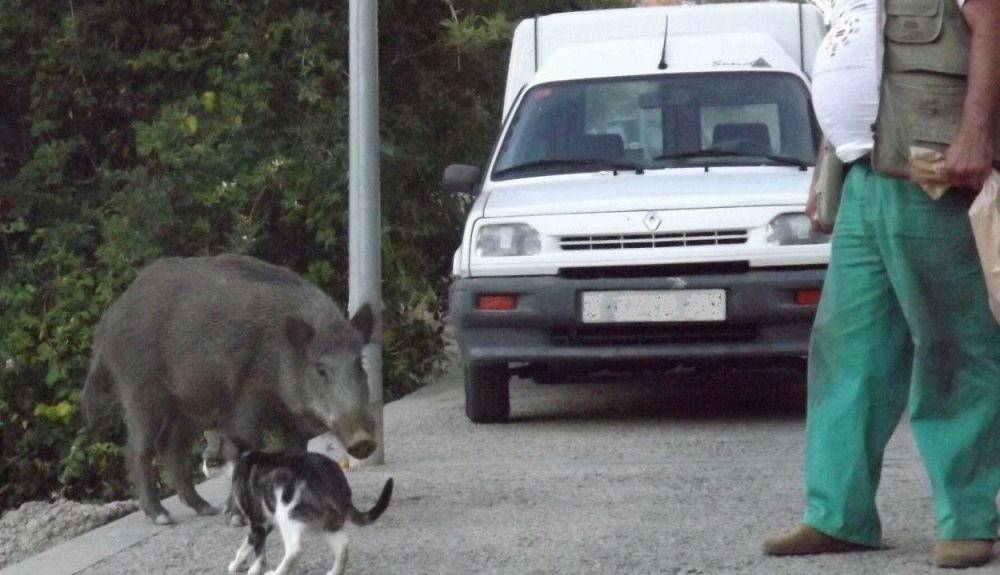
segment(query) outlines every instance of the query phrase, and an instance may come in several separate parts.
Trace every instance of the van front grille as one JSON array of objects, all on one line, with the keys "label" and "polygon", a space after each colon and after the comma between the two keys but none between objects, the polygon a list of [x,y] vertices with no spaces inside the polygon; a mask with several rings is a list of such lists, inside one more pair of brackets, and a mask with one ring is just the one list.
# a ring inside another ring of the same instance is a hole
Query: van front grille
[{"label": "van front grille", "polygon": [[583,250],[607,250],[684,247],[695,246],[743,244],[748,241],[748,232],[744,230],[712,230],[708,231],[610,235],[586,235],[564,236],[560,239],[560,246],[562,250],[570,251]]},{"label": "van front grille", "polygon": [[[570,279],[641,278],[652,278],[741,274],[748,273],[750,269],[748,261],[734,261],[730,262],[716,262],[684,264],[637,265],[594,267],[560,268],[559,276]],[[778,268],[780,269],[804,269],[800,267]]]}]

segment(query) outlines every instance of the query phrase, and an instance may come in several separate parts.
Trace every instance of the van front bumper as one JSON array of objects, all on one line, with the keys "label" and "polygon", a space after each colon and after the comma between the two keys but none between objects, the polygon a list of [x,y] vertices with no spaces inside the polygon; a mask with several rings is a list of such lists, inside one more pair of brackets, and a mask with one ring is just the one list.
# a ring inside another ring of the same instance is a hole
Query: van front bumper
[{"label": "van front bumper", "polygon": [[[766,363],[784,360],[802,361],[806,356],[816,305],[796,303],[796,292],[821,289],[826,267],[801,268],[774,268],[734,273],[664,277],[639,277],[580,279],[557,276],[466,278],[454,280],[450,290],[451,314],[464,360],[471,363],[517,363],[577,366],[641,368],[647,364],[707,364]],[[582,293],[587,291],[666,290],[681,285],[686,289],[724,289],[726,293],[725,321],[688,323],[584,323],[581,319]],[[505,311],[477,310],[479,295],[513,294],[516,298],[516,309]]]}]

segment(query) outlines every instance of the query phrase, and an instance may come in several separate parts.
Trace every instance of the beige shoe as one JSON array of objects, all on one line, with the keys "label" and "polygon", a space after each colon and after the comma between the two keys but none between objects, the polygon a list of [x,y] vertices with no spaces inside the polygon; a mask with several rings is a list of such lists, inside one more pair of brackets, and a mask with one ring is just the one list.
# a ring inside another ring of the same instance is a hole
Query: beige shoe
[{"label": "beige shoe", "polygon": [[802,524],[784,534],[766,539],[763,544],[763,549],[766,554],[779,556],[788,555],[807,555],[812,554],[869,551],[878,548],[850,542],[834,538],[810,526]]},{"label": "beige shoe", "polygon": [[932,561],[935,566],[946,568],[966,568],[984,565],[992,559],[993,541],[987,540],[969,539],[971,540],[940,540],[936,543]]}]

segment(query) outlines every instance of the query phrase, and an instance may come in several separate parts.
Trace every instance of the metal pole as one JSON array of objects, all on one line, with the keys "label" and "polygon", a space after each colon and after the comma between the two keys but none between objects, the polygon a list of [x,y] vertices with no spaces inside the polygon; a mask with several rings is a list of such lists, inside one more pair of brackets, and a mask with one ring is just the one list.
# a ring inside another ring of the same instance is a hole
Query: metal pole
[{"label": "metal pole", "polygon": [[379,154],[378,109],[377,2],[373,0],[350,0],[349,10],[349,309],[351,315],[366,302],[370,304],[375,318],[374,342],[367,346],[364,353],[373,414],[375,418],[377,449],[364,463],[374,465],[384,464],[383,376],[381,338],[382,329]]}]

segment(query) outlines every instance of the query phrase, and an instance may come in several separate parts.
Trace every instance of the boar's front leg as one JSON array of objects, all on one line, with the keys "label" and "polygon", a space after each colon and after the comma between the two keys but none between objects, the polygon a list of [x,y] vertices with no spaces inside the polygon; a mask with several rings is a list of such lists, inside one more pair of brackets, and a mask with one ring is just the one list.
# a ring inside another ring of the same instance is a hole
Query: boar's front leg
[{"label": "boar's front leg", "polygon": [[251,396],[238,399],[227,414],[222,418],[221,428],[225,435],[238,437],[255,449],[260,449],[263,443],[264,425],[264,412],[263,402]]},{"label": "boar's front leg", "polygon": [[285,442],[285,449],[293,452],[302,453],[308,451],[308,444],[311,438],[310,434],[293,425],[285,425],[283,431],[283,435]]},{"label": "boar's front leg", "polygon": [[181,501],[201,515],[215,515],[221,511],[217,508],[212,506],[199,495],[193,485],[189,471],[186,464],[186,459],[194,440],[194,434],[188,421],[175,413],[165,425],[167,426],[163,431],[163,443],[160,455],[160,460],[168,479],[176,490]]},{"label": "boar's front leg", "polygon": [[[255,449],[261,449],[263,442],[263,404],[254,398],[244,398],[236,402],[232,410],[223,420],[221,424],[222,430],[226,435],[238,437]],[[231,492],[225,505],[224,512],[232,526],[243,526],[247,522],[235,502]]]}]

